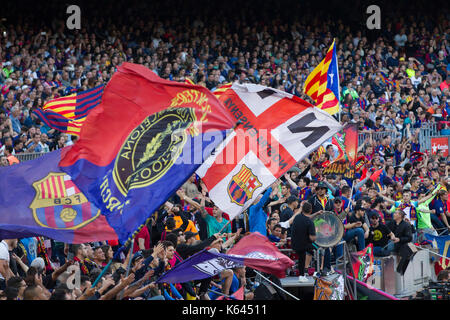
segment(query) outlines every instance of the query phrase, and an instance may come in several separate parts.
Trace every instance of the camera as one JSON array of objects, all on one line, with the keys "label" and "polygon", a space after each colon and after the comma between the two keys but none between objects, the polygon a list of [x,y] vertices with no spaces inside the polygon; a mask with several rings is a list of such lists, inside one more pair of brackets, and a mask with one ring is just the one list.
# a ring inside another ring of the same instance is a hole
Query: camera
[{"label": "camera", "polygon": [[416,298],[413,300],[450,300],[450,283],[446,282],[430,282],[428,286],[427,286],[421,291],[417,292]]}]

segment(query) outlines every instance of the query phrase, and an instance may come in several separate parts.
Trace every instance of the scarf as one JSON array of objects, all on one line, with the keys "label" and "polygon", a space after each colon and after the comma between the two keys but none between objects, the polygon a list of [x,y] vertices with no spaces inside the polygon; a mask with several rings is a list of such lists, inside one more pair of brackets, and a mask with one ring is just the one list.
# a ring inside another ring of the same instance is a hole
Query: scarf
[{"label": "scarf", "polygon": [[410,209],[411,207],[410,212],[410,221],[416,221],[417,219],[416,208],[410,203],[406,203],[402,202],[400,206],[397,208],[399,209],[403,211],[405,211],[403,210],[409,207]]},{"label": "scarf", "polygon": [[321,199],[318,197],[317,197],[321,204],[323,208],[324,211],[327,203],[327,197],[325,197],[322,199]]},{"label": "scarf", "polygon": [[45,263],[45,267],[46,271],[53,271],[50,261],[48,257],[47,250],[46,250],[43,237],[36,237],[37,243],[37,256],[43,258],[43,259]]},{"label": "scarf", "polygon": [[393,180],[397,182],[401,182],[403,185],[404,181],[402,177],[400,177],[395,176],[394,175]]},{"label": "scarf", "polygon": [[89,275],[89,271],[85,264],[85,261],[84,260],[80,260],[78,257],[74,256],[73,260],[79,262],[80,268],[83,275]]}]

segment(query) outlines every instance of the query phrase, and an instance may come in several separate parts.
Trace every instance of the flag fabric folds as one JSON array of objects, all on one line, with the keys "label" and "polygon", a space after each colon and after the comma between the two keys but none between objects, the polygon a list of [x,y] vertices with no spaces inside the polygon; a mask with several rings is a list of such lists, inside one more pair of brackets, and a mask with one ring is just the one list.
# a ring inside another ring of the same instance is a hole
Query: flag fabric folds
[{"label": "flag fabric folds", "polygon": [[391,88],[392,89],[398,89],[399,87],[399,83],[395,80],[389,78],[385,73],[380,71],[380,75],[385,85]]},{"label": "flag fabric folds", "polygon": [[345,294],[344,283],[344,279],[342,275],[336,274],[331,278],[330,277],[322,278],[316,278],[314,285],[314,295],[313,300],[344,300]]},{"label": "flag fabric folds", "polygon": [[331,144],[337,149],[338,153],[335,159],[328,164],[323,173],[326,175],[329,174],[343,174],[344,177],[349,185],[352,185],[355,174],[356,156],[357,155],[358,141],[357,124],[347,124],[341,132],[337,133],[332,137],[331,142],[325,143],[321,146],[324,148]]},{"label": "flag fabric folds", "polygon": [[291,268],[295,263],[287,256],[280,252],[278,248],[266,237],[257,232],[255,232],[242,238],[242,239],[226,253],[230,255],[240,256],[248,258],[244,262],[245,266],[267,273],[272,274],[279,278],[284,278],[286,275],[286,269]]},{"label": "flag fabric folds", "polygon": [[80,138],[68,151],[63,154],[60,166],[63,171],[69,174],[74,182],[92,203],[98,206],[118,235],[122,245],[144,226],[148,219],[195,171],[217,145],[225,138],[227,131],[233,127],[234,121],[211,92],[203,87],[161,79],[155,73],[140,65],[124,63],[113,76],[104,90],[101,104],[91,111],[86,119],[81,131]]},{"label": "flag fabric folds", "polygon": [[71,120],[53,111],[49,110],[44,110],[36,109],[32,112],[41,119],[40,120],[44,123],[49,127],[59,131],[65,133],[75,136],[79,136],[81,129],[82,124],[84,123],[84,119],[78,120]]},{"label": "flag fabric folds", "polygon": [[358,145],[358,140],[357,125],[353,123],[346,125],[342,131],[335,134],[332,138],[332,144],[336,146],[339,152],[338,155],[331,163],[339,161],[348,161],[352,167],[355,165]]},{"label": "flag fabric folds", "polygon": [[361,281],[366,282],[373,273],[375,268],[373,267],[374,261],[373,248],[373,244],[371,243],[364,249],[360,251],[351,253],[351,262],[353,271],[357,279]]},{"label": "flag fabric folds", "polygon": [[342,128],[340,124],[326,112],[314,107],[305,101],[295,96],[282,91],[255,84],[234,84],[218,96],[226,109],[240,124],[221,146],[214,151],[214,155],[207,160],[197,171],[208,189],[210,199],[232,219],[251,205],[257,196],[270,186],[273,182]]},{"label": "flag fabric folds", "polygon": [[335,40],[334,40],[325,57],[311,73],[310,73],[305,81],[304,88],[304,92],[314,100],[317,107],[327,112],[331,115],[336,114],[339,110],[340,93],[339,84],[338,62],[336,52]]},{"label": "flag fabric folds", "polygon": [[225,255],[212,250],[211,251],[203,250],[185,260],[161,276],[157,281],[159,283],[182,283],[193,280],[199,280],[215,276],[224,270],[239,267],[246,266],[263,272],[272,274],[279,278],[285,277],[286,273],[286,269],[291,267],[295,264],[290,258],[281,253],[277,247],[273,244],[264,236],[258,233],[253,233],[241,239],[233,248],[231,248]]},{"label": "flag fabric folds", "polygon": [[436,236],[429,234],[424,234],[426,239],[434,248],[439,250],[439,254],[444,257],[439,257],[435,264],[435,272],[436,276],[441,270],[444,270],[450,267],[450,235],[444,236]]},{"label": "flag fabric folds", "polygon": [[96,206],[88,201],[81,191],[74,185],[69,176],[57,168],[64,148],[47,154],[39,158],[8,167],[0,167],[0,239],[32,237],[33,236],[44,236],[67,243],[83,243],[87,242],[117,239],[117,235],[109,225]]},{"label": "flag fabric folds", "polygon": [[243,286],[231,295],[228,297],[226,297],[223,295],[214,300],[244,300],[244,286]]},{"label": "flag fabric folds", "polygon": [[104,88],[105,86],[101,85],[94,88],[67,96],[55,99],[50,101],[43,106],[42,110],[37,109],[32,112],[43,121],[48,126],[61,132],[70,134],[75,136],[79,136],[81,127],[90,111],[100,104]]}]

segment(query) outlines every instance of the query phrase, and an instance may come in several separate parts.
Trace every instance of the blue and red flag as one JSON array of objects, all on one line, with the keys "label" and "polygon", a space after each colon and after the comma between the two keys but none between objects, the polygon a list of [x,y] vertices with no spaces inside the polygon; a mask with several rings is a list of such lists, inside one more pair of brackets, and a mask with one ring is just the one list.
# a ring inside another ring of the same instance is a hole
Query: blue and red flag
[{"label": "blue and red flag", "polygon": [[214,95],[204,87],[161,79],[155,73],[140,65],[124,63],[116,72],[104,90],[101,104],[91,111],[81,129],[80,139],[63,154],[60,168],[71,176],[76,185],[92,203],[98,206],[118,235],[120,243],[125,244],[146,222],[153,213],[189,178],[211,153],[225,138],[228,130],[233,127],[234,121]]},{"label": "blue and red flag", "polygon": [[100,104],[104,88],[104,84],[82,92],[76,93],[63,97],[52,100],[45,104],[42,109],[37,109],[32,112],[37,116],[48,126],[61,132],[70,134],[75,136],[79,136],[81,127],[90,111]]},{"label": "blue and red flag", "polygon": [[436,276],[442,270],[448,269],[450,266],[450,235],[436,236],[429,234],[425,234],[426,241],[433,246],[434,249],[439,249],[439,254],[443,257],[439,257],[434,266]]},{"label": "blue and red flag", "polygon": [[45,155],[37,159],[21,163],[13,166],[0,168],[0,239],[32,237],[33,236],[45,236],[66,243],[82,243],[117,239],[117,235],[95,205],[89,202],[82,192],[76,187],[69,176],[58,168],[58,164],[61,159],[61,153],[65,149],[61,149]]}]

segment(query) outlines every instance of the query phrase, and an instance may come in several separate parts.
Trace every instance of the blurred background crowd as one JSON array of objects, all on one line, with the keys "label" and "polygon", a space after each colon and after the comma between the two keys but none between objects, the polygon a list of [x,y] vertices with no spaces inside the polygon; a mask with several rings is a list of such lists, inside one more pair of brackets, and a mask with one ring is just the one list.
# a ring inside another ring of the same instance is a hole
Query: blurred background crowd
[{"label": "blurred background crowd", "polygon": [[[23,1],[1,4],[0,27],[0,166],[7,166],[19,162],[20,154],[49,152],[74,143],[76,138],[62,134],[42,123],[32,112],[51,100],[107,83],[119,65],[125,62],[142,64],[163,78],[178,81],[190,80],[213,91],[229,82],[255,83],[286,91],[312,102],[303,92],[303,85],[308,75],[324,57],[332,42],[336,39],[340,83],[341,111],[334,116],[344,123],[357,123],[360,135],[366,133],[360,140],[358,155],[365,157],[366,169],[372,172],[383,169],[379,179],[371,182],[357,174],[353,183],[357,188],[349,195],[348,182],[341,176],[323,174],[324,163],[336,157],[332,149],[319,156],[314,154],[291,170],[291,174],[279,180],[264,208],[268,238],[289,247],[289,233],[279,225],[300,212],[308,199],[312,206],[312,213],[336,208],[355,212],[364,207],[368,220],[371,210],[376,210],[383,223],[395,218],[387,212],[393,201],[404,201],[403,194],[407,189],[412,200],[422,199],[439,183],[447,191],[449,160],[442,152],[430,152],[421,142],[421,129],[430,127],[445,130],[450,114],[450,17],[445,0],[411,5],[406,1],[388,2],[381,4],[381,30],[369,30],[366,25],[368,2],[316,1],[223,1],[212,4],[204,0],[194,2],[175,0],[150,2],[134,1],[82,1],[82,30],[67,30],[65,22],[67,18],[65,3],[50,0],[37,4]],[[34,239],[35,247],[41,249],[41,257],[49,259],[43,267],[40,260],[30,277],[27,273],[33,262],[14,258],[10,261],[25,261],[26,269],[16,269],[17,295],[23,298],[23,288],[32,287],[28,297],[50,298],[56,279],[75,261],[87,277],[96,266],[99,270],[111,256],[115,243],[69,246],[52,241],[46,243],[54,254],[45,254],[45,243]],[[178,244],[163,242],[164,234],[178,228],[164,216],[164,220],[154,219],[145,243],[134,251],[144,250],[143,256],[123,255],[117,268],[126,269],[126,261],[133,260],[133,277],[140,272],[141,286],[128,290],[127,297],[164,297],[164,292],[147,294],[156,287],[149,279],[167,266]],[[199,179],[194,177],[184,187],[185,192],[170,199],[177,209],[161,209],[175,216],[180,210],[191,214],[197,228],[188,236],[187,229],[179,231],[189,239],[199,234],[198,239],[207,248],[213,243],[221,248],[220,235],[214,236],[197,206],[207,195]],[[111,299],[135,280],[115,273],[96,288],[99,298],[109,291]],[[446,218],[448,194],[441,192],[439,208],[429,207],[436,216],[432,227],[440,233],[450,228]],[[252,223],[242,215],[231,224],[227,237],[231,238],[252,230]],[[233,276],[245,282],[245,270],[235,270],[217,281],[224,281],[227,295]],[[314,207],[314,197],[323,199],[320,190],[326,190],[331,206]],[[83,292],[72,293],[63,288],[59,294],[66,298],[79,298]],[[221,213],[211,202],[209,216],[221,221]],[[99,253],[104,245],[103,258],[97,258],[95,266],[84,266]],[[186,287],[177,287],[183,295],[200,296]],[[19,246],[17,242],[6,244],[11,251]],[[51,267],[50,259],[64,268]],[[83,278],[92,283],[97,277]],[[369,228],[372,221],[364,220]]]}]

